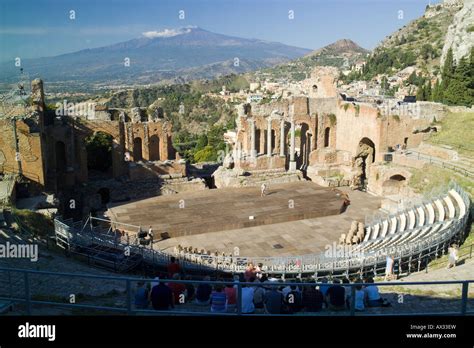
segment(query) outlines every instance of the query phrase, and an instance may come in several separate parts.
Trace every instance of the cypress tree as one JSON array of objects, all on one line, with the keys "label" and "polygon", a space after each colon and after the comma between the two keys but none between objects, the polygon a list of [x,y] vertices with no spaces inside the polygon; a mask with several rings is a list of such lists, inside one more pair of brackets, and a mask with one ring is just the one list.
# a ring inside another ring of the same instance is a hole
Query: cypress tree
[{"label": "cypress tree", "polygon": [[431,81],[428,81],[425,89],[425,97],[426,99],[424,100],[431,101],[432,99],[432,92]]}]

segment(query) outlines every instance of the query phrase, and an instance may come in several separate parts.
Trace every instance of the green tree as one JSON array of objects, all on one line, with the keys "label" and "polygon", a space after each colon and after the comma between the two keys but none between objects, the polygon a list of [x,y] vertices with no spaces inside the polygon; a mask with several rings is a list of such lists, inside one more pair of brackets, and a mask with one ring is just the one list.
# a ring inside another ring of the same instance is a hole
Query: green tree
[{"label": "green tree", "polygon": [[428,81],[425,88],[425,100],[430,101],[432,100],[432,90],[431,81]]},{"label": "green tree", "polygon": [[449,85],[450,80],[453,76],[455,68],[454,65],[453,53],[452,48],[450,48],[447,53],[442,71],[442,80],[441,87],[444,91]]},{"label": "green tree", "polygon": [[416,95],[417,102],[418,101],[425,101],[426,99],[426,95],[424,85],[420,85],[417,90]]}]

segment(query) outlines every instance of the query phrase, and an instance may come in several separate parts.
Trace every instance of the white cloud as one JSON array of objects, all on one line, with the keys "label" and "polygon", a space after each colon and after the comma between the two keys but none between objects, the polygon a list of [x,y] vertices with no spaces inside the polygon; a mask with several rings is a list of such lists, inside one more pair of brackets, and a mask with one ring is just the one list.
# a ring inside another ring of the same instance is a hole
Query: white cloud
[{"label": "white cloud", "polygon": [[153,31],[143,32],[142,35],[148,38],[164,38],[171,37],[188,33],[191,31],[192,27],[185,27],[187,28],[171,29],[165,29],[161,31]]}]

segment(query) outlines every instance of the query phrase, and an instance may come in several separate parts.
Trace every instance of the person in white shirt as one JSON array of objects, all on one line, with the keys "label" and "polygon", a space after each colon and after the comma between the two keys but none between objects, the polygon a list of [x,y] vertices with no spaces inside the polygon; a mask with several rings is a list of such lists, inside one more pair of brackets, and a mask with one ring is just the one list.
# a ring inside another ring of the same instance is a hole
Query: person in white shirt
[{"label": "person in white shirt", "polygon": [[387,280],[391,280],[393,276],[393,269],[394,259],[392,255],[387,255],[386,260],[385,276],[384,280],[387,281]]},{"label": "person in white shirt", "polygon": [[261,188],[261,197],[265,196],[266,194],[266,189],[267,187],[265,183],[262,183]]},{"label": "person in white shirt", "polygon": [[459,257],[458,256],[458,250],[457,245],[453,244],[448,250],[449,255],[448,258],[448,263],[447,268],[455,267],[456,265],[456,263]]}]

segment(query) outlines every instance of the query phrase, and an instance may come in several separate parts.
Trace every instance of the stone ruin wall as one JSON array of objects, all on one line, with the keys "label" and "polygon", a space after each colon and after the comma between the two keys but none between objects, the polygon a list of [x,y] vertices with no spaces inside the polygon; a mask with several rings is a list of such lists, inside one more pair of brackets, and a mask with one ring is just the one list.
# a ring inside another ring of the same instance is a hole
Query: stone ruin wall
[{"label": "stone ruin wall", "polygon": [[[42,187],[45,182],[45,176],[43,168],[43,161],[40,132],[30,133],[30,127],[24,121],[16,120],[16,131],[18,139],[20,155],[19,158],[21,162],[22,172],[24,176],[32,181],[37,183]],[[14,130],[11,119],[4,119],[0,121],[0,173],[18,173],[18,163],[16,155]]]}]

